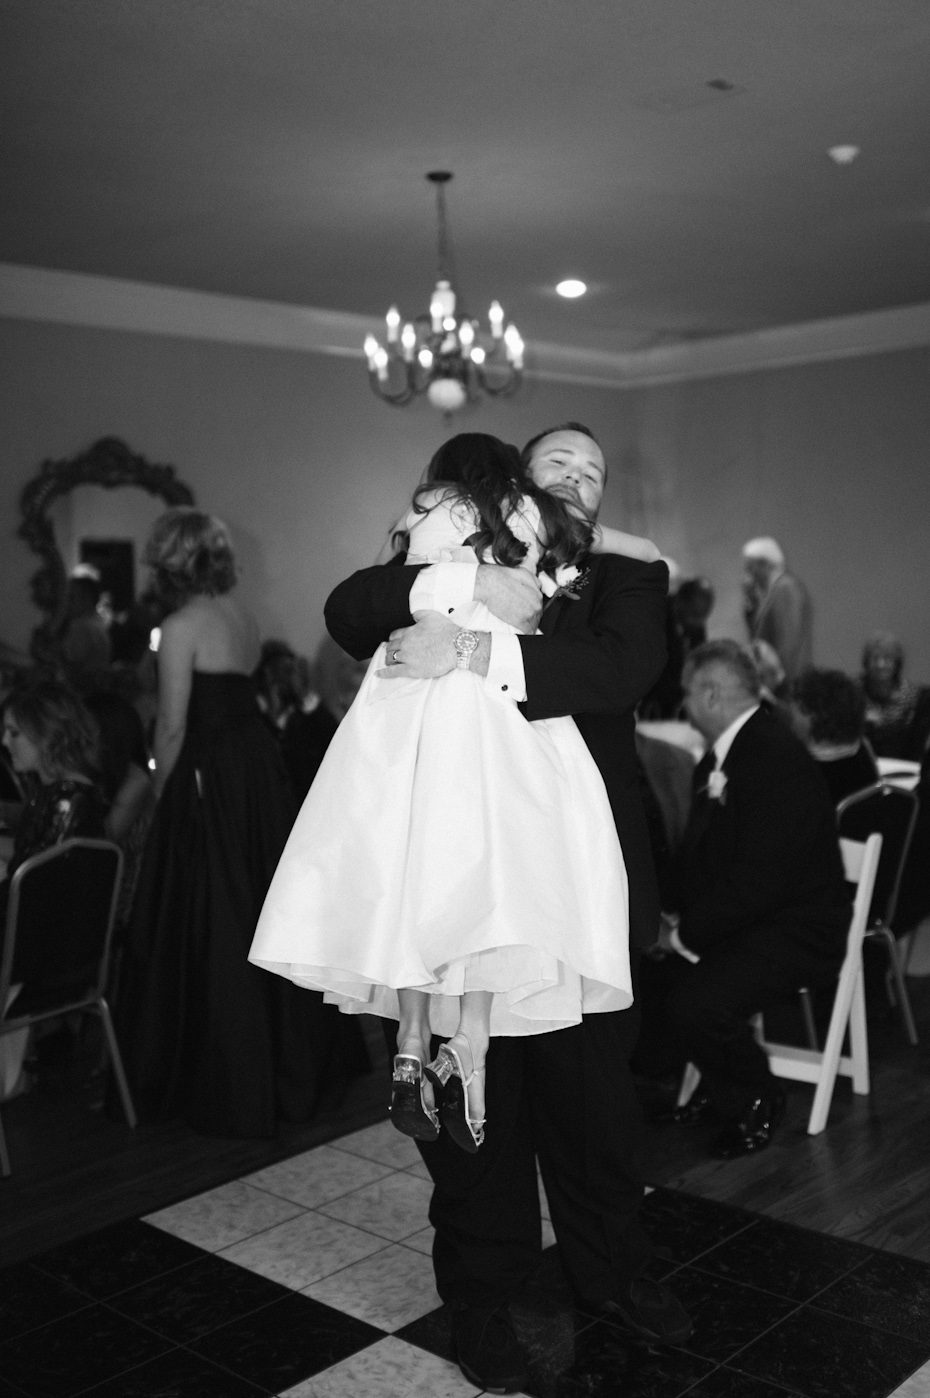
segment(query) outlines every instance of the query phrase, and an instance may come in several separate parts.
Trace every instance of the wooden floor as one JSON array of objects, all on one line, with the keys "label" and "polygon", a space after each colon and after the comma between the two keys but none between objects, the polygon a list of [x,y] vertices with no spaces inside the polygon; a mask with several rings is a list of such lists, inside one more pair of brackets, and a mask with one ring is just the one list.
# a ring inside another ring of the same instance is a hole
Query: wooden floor
[{"label": "wooden floor", "polygon": [[[648,1127],[648,1180],[930,1262],[930,977],[909,982],[922,1041],[916,1049],[907,1045],[899,1020],[875,1005],[870,1016],[872,1092],[868,1098],[853,1098],[848,1081],[839,1081],[826,1132],[809,1138],[805,1130],[812,1089],[790,1084],[788,1117],[773,1145],[760,1156],[732,1163],[706,1160],[702,1135],[667,1122]],[[113,1222],[137,1217],[384,1118],[386,1101],[385,1058],[380,1034],[373,1025],[369,1043],[376,1069],[355,1081],[347,1096],[309,1126],[288,1128],[274,1141],[221,1141],[199,1135],[179,1125],[129,1128],[105,1116],[100,1107],[101,1083],[90,1052],[43,1072],[34,1091],[2,1107],[13,1167],[12,1178],[0,1181],[0,1265],[13,1263]]]},{"label": "wooden floor", "polygon": [[669,1122],[649,1127],[649,1177],[653,1182],[769,1215],[777,1219],[930,1262],[930,978],[911,977],[908,984],[920,1038],[918,1047],[908,1045],[898,1014],[888,1012],[880,992],[869,999],[871,1090],[869,1097],[854,1096],[848,1079],[838,1080],[826,1130],[814,1138],[805,1134],[813,1089],[803,1084],[788,1084],[788,1115],[773,1144],[759,1156],[728,1163],[705,1158],[703,1136]]}]

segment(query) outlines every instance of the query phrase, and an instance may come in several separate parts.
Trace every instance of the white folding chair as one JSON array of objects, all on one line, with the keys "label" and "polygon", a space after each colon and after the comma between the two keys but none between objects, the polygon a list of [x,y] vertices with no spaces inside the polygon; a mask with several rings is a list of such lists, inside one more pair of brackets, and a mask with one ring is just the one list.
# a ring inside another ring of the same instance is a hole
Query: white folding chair
[{"label": "white folding chair", "polygon": [[[868,1095],[870,1086],[862,956],[862,944],[866,931],[882,843],[882,836],[874,832],[863,842],[841,839],[840,846],[847,880],[857,886],[847,938],[846,953],[839,974],[824,1049],[805,1048],[773,1042],[765,1038],[762,1014],[755,1016],[753,1021],[758,1041],[768,1054],[770,1070],[776,1077],[815,1084],[815,1092],[807,1129],[809,1134],[818,1134],[825,1129],[837,1076],[850,1077],[854,1093]],[[678,1098],[679,1106],[687,1102],[700,1081],[700,1070],[689,1062],[684,1070]],[[841,1052],[848,1032],[848,1053]]]},{"label": "white folding chair", "polygon": [[[882,836],[873,832],[864,843],[841,838],[840,844],[847,880],[857,886],[848,935],[846,954],[840,971],[824,1048],[819,1050],[772,1043],[763,1037],[759,1040],[768,1053],[770,1070],[778,1077],[815,1084],[815,1093],[808,1125],[808,1134],[818,1134],[825,1128],[837,1076],[850,1077],[854,1093],[868,1095],[870,1088],[862,951],[882,843]],[[848,1031],[849,1053],[843,1054],[843,1043]]]}]

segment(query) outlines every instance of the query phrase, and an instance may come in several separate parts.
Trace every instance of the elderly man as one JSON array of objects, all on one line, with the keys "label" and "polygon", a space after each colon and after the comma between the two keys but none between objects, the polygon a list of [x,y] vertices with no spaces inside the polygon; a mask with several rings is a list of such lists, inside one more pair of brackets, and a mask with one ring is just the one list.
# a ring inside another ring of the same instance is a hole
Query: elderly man
[{"label": "elderly man", "polygon": [[709,745],[696,770],[692,808],[679,857],[677,915],[665,917],[660,943],[670,955],[644,968],[643,1001],[644,1032],[637,1059],[655,1073],[693,1060],[703,1075],[696,1095],[676,1116],[687,1125],[717,1119],[722,1127],[711,1148],[715,1157],[730,1158],[758,1151],[768,1145],[784,1109],[784,1095],[749,1025],[749,1016],[801,987],[831,983],[842,961],[850,911],[831,801],[816,763],[786,725],[759,706],[760,682],[750,655],[734,641],[711,641],[695,650],[686,663],[683,677],[688,715]]},{"label": "elderly man", "polygon": [[808,592],[802,581],[786,569],[783,551],[772,537],[760,537],[748,541],[743,548],[745,613],[751,640],[763,640],[772,646],[781,661],[789,685],[812,661],[812,609]]},{"label": "elderly man", "polygon": [[[512,1392],[524,1386],[528,1375],[507,1308],[536,1268],[541,1246],[536,1161],[538,1155],[564,1271],[581,1305],[607,1314],[648,1340],[680,1343],[690,1334],[691,1322],[671,1292],[644,1275],[651,1249],[641,1229],[640,1114],[628,1063],[638,1028],[638,1008],[587,1016],[581,1025],[537,1036],[492,1039],[488,1060],[488,1129],[481,1153],[469,1156],[445,1136],[419,1145],[435,1185],[429,1216],[436,1230],[433,1254],[438,1293],[450,1305],[453,1341],[459,1365],[469,1381],[490,1392]],[[490,685],[518,698],[527,719],[573,714],[603,776],[630,878],[631,942],[641,947],[654,941],[658,904],[634,748],[634,708],[662,666],[667,568],[618,556],[590,557],[576,598],[558,596],[542,617],[542,635],[534,635],[541,606],[540,589],[524,569],[465,563],[367,569],[340,585],[326,603],[326,621],[333,638],[355,656],[370,655],[387,635],[393,662],[388,674],[431,678],[456,668],[458,626],[449,615],[458,603],[476,598],[528,635],[479,634],[468,664]],[[524,462],[534,482],[593,519],[599,511],[607,475],[602,451],[586,427],[570,422],[534,438],[524,450]],[[412,612],[429,614],[413,626]]]}]

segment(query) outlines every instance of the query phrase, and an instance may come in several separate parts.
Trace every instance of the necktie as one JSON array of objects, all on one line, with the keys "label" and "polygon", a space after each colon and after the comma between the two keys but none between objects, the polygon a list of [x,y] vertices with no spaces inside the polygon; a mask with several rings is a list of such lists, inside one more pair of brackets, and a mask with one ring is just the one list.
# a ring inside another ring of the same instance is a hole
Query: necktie
[{"label": "necktie", "polygon": [[697,764],[692,775],[692,794],[695,798],[700,795],[706,796],[708,783],[711,772],[716,768],[716,755],[713,748],[709,748]]}]

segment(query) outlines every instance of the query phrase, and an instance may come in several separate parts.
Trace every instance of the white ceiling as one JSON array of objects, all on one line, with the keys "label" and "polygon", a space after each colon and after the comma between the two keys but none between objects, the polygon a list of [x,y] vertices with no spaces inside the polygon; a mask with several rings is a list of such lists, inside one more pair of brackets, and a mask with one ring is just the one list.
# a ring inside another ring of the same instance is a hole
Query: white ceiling
[{"label": "white ceiling", "polygon": [[[618,352],[930,301],[930,3],[926,0],[4,0],[0,9],[0,260],[372,315],[396,299],[407,316],[425,310],[436,269],[434,196],[423,175],[439,167],[455,172],[447,200],[459,292],[474,315],[497,295],[527,339]],[[559,300],[552,285],[571,273],[592,287],[580,303]],[[837,142],[860,145],[860,159],[841,169],[826,154]]]}]

